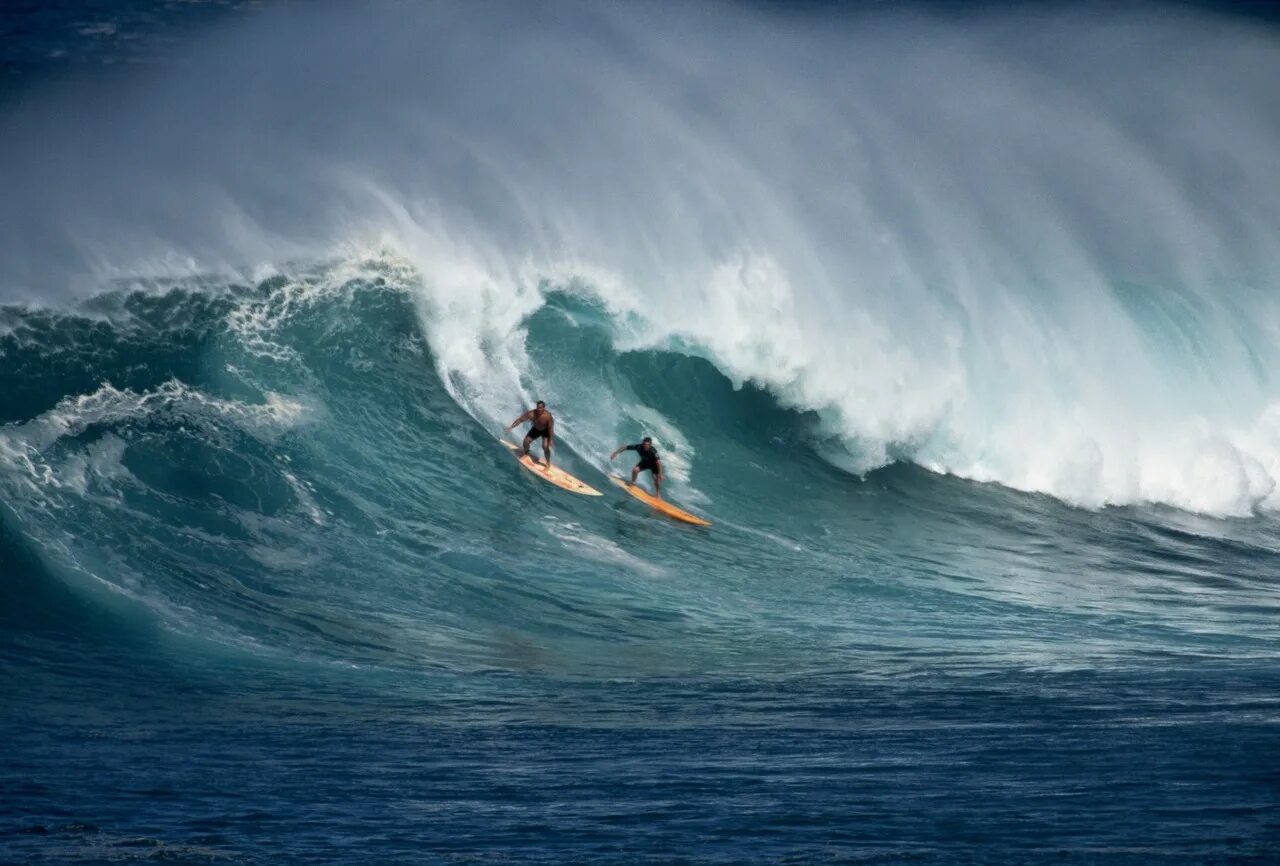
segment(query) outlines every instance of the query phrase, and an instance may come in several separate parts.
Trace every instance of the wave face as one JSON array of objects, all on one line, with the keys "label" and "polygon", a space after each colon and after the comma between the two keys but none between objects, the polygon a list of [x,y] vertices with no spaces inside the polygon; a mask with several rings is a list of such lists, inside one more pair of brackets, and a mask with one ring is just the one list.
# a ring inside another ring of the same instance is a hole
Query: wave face
[{"label": "wave face", "polygon": [[[634,321],[606,309],[587,286],[542,287],[542,305],[521,321],[519,364],[505,404],[439,355],[420,317],[425,278],[403,258],[387,254],[326,264],[252,284],[195,282],[114,289],[63,312],[8,307],[2,347],[9,420],[0,430],[0,473],[10,554],[36,561],[43,583],[68,587],[96,608],[192,638],[198,655],[222,649],[396,671],[470,672],[497,669],[577,676],[844,670],[855,658],[881,672],[1072,667],[1081,640],[1118,658],[1263,653],[1276,637],[1270,570],[1279,541],[1273,520],[1213,521],[1168,511],[1093,512],[903,466],[859,479],[832,469],[829,418],[788,408],[761,387],[737,385],[705,358],[668,349],[618,347],[633,339]],[[564,465],[607,491],[608,451],[646,431],[660,442],[674,499],[715,517],[714,533],[685,532],[620,495],[596,499],[566,495],[519,470],[473,413],[488,405],[503,424],[521,410],[520,391],[541,395],[557,412]],[[484,347],[490,364],[509,359],[498,340]],[[1221,596],[1185,591],[1223,585]]]},{"label": "wave face", "polygon": [[[15,299],[87,297],[111,280],[175,278],[320,261],[389,247],[422,275],[413,299],[432,360],[449,394],[470,417],[493,423],[528,386],[523,327],[553,284],[601,306],[629,326],[617,346],[705,358],[736,385],[758,385],[785,407],[818,415],[831,462],[859,474],[895,461],[1056,497],[1079,506],[1154,503],[1220,516],[1274,509],[1280,472],[1280,410],[1276,402],[1280,173],[1272,83],[1280,72],[1280,42],[1260,24],[1155,6],[1097,15],[996,10],[947,17],[879,10],[834,17],[707,4],[694,9],[511,4],[480,20],[460,5],[389,7],[266,10],[197,44],[180,69],[24,94],[0,122],[0,155],[13,180],[0,207],[0,283]],[[149,397],[101,392],[92,399],[104,406]],[[152,399],[180,404],[193,398],[177,387]],[[279,424],[292,409],[282,405],[261,423]]]}]

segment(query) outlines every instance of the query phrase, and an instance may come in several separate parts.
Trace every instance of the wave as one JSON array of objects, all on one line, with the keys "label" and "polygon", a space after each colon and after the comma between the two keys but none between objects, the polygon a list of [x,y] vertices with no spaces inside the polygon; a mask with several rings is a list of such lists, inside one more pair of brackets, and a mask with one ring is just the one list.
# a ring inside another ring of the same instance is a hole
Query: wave
[{"label": "wave", "polygon": [[[679,675],[695,670],[793,667],[820,670],[855,647],[906,670],[944,651],[961,667],[1003,658],[1041,665],[1058,651],[1015,636],[1023,629],[1109,643],[1119,653],[1157,645],[1177,653],[1228,644],[1243,652],[1270,633],[1270,567],[1277,545],[1272,521],[1190,523],[1187,515],[1124,513],[1097,525],[1091,513],[903,466],[856,479],[832,468],[832,450],[848,448],[821,412],[790,408],[763,387],[735,382],[698,352],[631,346],[643,322],[611,312],[584,284],[541,289],[541,305],[519,325],[518,355],[505,342],[486,345],[486,370],[515,364],[518,378],[502,401],[443,363],[421,322],[424,278],[398,256],[386,254],[302,268],[255,283],[182,283],[108,291],[70,310],[7,308],[0,383],[20,396],[0,432],[1,561],[22,572],[17,589],[49,582],[36,596],[58,598],[62,586],[110,616],[109,641],[132,621],[196,652],[216,647],[375,669],[539,671]],[[522,409],[521,390],[547,399],[559,416],[562,463],[602,488],[612,446],[646,432],[658,438],[671,473],[670,495],[714,515],[717,532],[693,538],[621,496],[597,500],[560,494],[517,469],[494,441],[499,426]],[[1184,586],[1219,586],[1225,579],[1233,589],[1220,597],[1184,593]],[[992,610],[1011,639],[988,647]],[[956,648],[977,641],[977,656]]]},{"label": "wave", "polygon": [[[592,409],[570,414],[584,452],[599,453],[624,417],[679,440],[653,407],[601,400],[607,384],[546,357],[530,365],[526,323],[555,295],[580,298],[606,315],[615,347],[702,356],[736,384],[761,386],[787,407],[817,415],[831,461],[858,474],[898,460],[1090,506],[1156,502],[1215,515],[1245,515],[1280,504],[1280,405],[1270,371],[1277,368],[1278,138],[1269,83],[1280,70],[1280,40],[1263,24],[1163,8],[1030,15],[1004,9],[949,17],[878,9],[831,20],[720,4],[687,9],[512,5],[489,17],[448,4],[413,10],[375,4],[357,9],[271,10],[196,44],[182,67],[25,94],[0,121],[0,156],[16,181],[0,210],[2,285],[31,299],[95,295],[112,279],[135,283],[234,272],[250,283],[295,261],[361,260],[369,250],[393,249],[395,265],[421,277],[411,296],[440,381],[469,415],[490,425],[535,392]],[[270,329],[269,319],[331,283],[298,281],[292,295],[235,308],[243,335]],[[268,334],[252,352],[275,352]],[[379,44],[372,58],[354,46]]]}]

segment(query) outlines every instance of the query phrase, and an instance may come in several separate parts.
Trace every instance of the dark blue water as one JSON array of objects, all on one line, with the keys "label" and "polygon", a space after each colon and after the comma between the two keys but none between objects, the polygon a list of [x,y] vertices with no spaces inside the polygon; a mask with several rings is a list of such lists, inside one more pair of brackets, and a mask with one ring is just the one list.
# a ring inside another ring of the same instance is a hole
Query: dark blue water
[{"label": "dark blue water", "polygon": [[[292,170],[271,139],[338,122],[386,176],[397,176],[389,125],[367,142],[353,130],[376,79],[388,104],[418,90],[450,120],[470,85],[382,79],[383,67],[300,106],[271,89],[224,92],[174,59],[243,50],[308,84],[330,65],[285,39],[273,61],[251,50],[322,13],[244,9],[192,11],[122,3],[116,28],[185,36],[143,51],[145,71],[96,79],[100,27],[73,66],[24,71],[1,120],[24,199],[0,217],[47,244],[9,255],[0,318],[0,813],[0,862],[473,862],[1268,863],[1280,860],[1280,525],[1274,514],[1274,305],[1265,234],[1271,174],[1244,158],[1272,139],[1271,116],[1225,151],[1259,191],[1240,228],[1238,278],[1071,283],[946,284],[868,290],[786,281],[806,256],[746,257],[700,284],[683,265],[642,288],[578,249],[556,268],[515,254],[496,265],[474,222],[500,233],[533,215],[513,185],[509,211],[469,210],[444,228],[408,203],[392,236],[372,246],[317,162]],[[559,491],[520,469],[496,440],[503,425],[539,396],[557,413],[561,463],[605,494],[591,499]],[[608,484],[609,450],[652,433],[669,468],[668,496],[715,521],[709,530],[669,522]],[[350,243],[270,235],[281,251],[264,263],[246,226],[273,213],[297,229],[293,196],[342,212]],[[729,229],[785,252],[798,243],[778,210],[722,221],[704,211],[706,234],[663,255],[722,247]],[[493,193],[495,141],[480,137],[436,190],[446,201],[470,180]],[[193,78],[208,84],[202,139],[148,124],[192,95]],[[59,138],[44,162],[33,132],[80,124],[114,140],[104,150]],[[33,22],[27,49],[77,44],[67,16]],[[660,63],[609,28],[582,40],[584,57],[605,44],[632,64]],[[768,18],[775,31],[838,67],[830,42]],[[473,19],[449,8],[403,19],[410,44],[444,13],[467,34]],[[698,13],[760,39],[756,13],[719,7]],[[551,13],[527,20],[527,49],[566,38]],[[696,163],[719,107],[677,130]],[[190,220],[152,221],[175,188],[200,206]],[[432,127],[441,154],[488,124],[466,115],[449,136]],[[1242,54],[1271,69],[1273,37],[1258,29]],[[231,237],[246,256],[217,269],[200,257]],[[369,31],[342,29],[344,50],[399,21],[383,9]],[[1100,325],[1077,330],[1072,290],[1087,295]],[[218,177],[224,153],[274,172]],[[1132,363],[1112,368],[1084,355],[1106,344]],[[718,91],[693,69],[691,105]],[[1189,208],[1228,237],[1208,198]],[[879,19],[831,17],[856,37]],[[790,190],[822,166],[788,164]],[[916,188],[892,177],[868,201]],[[949,259],[939,252],[920,268],[938,278]],[[814,259],[835,270],[847,252],[833,249]],[[541,92],[561,124],[573,108]],[[90,118],[45,109],[97,104]],[[240,103],[265,127],[238,127]],[[1188,164],[1205,157],[1204,143],[1185,143]],[[76,182],[41,187],[64,167]],[[557,158],[532,152],[529,172]],[[1140,41],[1131,56],[1159,65]]]}]

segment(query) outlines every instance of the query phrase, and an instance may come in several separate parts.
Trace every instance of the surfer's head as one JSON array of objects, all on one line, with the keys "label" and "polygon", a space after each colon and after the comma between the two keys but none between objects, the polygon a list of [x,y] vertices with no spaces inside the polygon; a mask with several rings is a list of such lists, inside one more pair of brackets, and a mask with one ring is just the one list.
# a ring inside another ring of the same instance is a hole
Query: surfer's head
[{"label": "surfer's head", "polygon": [[652,447],[652,438],[646,435],[642,440],[642,444],[649,447]]},{"label": "surfer's head", "polygon": [[545,401],[538,400],[535,405],[535,409],[540,410],[545,410]]}]

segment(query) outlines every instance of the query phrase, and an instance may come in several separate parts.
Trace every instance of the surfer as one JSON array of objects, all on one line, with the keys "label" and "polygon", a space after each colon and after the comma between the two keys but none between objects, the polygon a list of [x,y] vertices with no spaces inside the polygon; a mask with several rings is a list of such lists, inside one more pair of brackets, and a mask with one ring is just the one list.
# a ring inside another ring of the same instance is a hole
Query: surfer
[{"label": "surfer", "polygon": [[532,440],[542,438],[546,467],[552,466],[551,452],[554,446],[554,418],[550,412],[546,410],[544,401],[538,400],[535,408],[524,413],[505,428],[508,432],[520,424],[529,421],[531,425],[523,440],[523,455],[528,457]]},{"label": "surfer", "polygon": [[639,462],[633,469],[631,475],[631,483],[635,485],[638,474],[642,471],[647,470],[651,472],[654,482],[656,497],[661,498],[661,489],[664,473],[659,454],[653,445],[651,437],[645,436],[639,444],[620,446],[609,456],[611,461],[624,451],[636,451],[639,457]]}]

